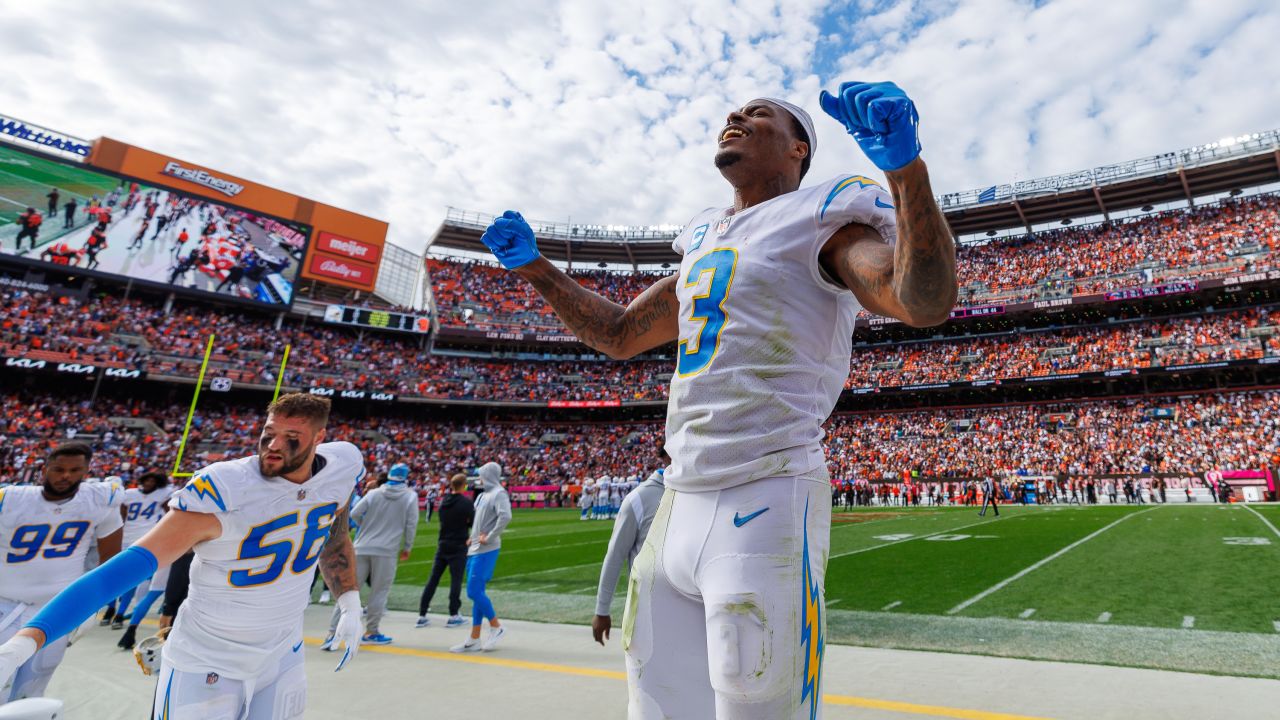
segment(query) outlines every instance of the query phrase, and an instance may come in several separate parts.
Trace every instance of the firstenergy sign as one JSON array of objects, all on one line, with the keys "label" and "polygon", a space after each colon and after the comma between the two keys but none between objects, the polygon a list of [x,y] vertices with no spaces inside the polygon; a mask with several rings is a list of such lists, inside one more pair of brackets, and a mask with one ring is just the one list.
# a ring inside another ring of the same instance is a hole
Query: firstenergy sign
[{"label": "firstenergy sign", "polygon": [[200,169],[184,167],[176,162],[170,161],[161,170],[162,174],[200,185],[217,191],[229,197],[234,197],[242,192],[246,188],[242,184],[216,177]]}]

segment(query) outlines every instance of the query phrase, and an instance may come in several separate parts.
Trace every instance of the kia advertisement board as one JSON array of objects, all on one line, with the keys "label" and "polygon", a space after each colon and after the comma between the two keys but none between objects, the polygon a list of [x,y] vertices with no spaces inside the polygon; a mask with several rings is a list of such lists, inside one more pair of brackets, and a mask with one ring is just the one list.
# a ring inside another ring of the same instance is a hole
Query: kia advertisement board
[{"label": "kia advertisement board", "polygon": [[[0,143],[0,257],[9,256],[58,268],[111,276],[197,294],[215,294],[230,299],[276,307],[291,305],[294,285],[305,256],[311,227],[137,178],[105,172]],[[197,183],[226,198],[234,198],[240,183],[172,163],[165,174],[179,180]]]}]

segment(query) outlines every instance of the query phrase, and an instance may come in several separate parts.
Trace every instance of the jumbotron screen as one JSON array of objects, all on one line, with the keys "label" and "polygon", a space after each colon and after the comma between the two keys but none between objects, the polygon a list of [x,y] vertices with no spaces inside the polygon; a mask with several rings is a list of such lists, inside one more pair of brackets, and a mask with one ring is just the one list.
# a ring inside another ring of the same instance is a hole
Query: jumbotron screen
[{"label": "jumbotron screen", "polygon": [[208,199],[106,173],[0,144],[0,257],[15,256],[66,268],[116,276],[195,293],[206,293],[273,306],[289,306],[293,299],[294,282],[306,251],[310,227],[221,205]]}]

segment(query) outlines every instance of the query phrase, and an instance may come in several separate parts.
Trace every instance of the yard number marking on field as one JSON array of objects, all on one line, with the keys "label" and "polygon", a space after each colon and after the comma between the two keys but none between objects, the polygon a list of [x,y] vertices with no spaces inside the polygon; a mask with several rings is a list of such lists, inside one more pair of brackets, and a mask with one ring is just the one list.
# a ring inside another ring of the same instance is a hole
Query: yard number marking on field
[{"label": "yard number marking on field", "polygon": [[948,614],[957,614],[970,606],[1043,566],[1126,520],[1151,511],[1155,507],[1126,515],[1081,539],[1074,542],[991,587],[948,610]]}]

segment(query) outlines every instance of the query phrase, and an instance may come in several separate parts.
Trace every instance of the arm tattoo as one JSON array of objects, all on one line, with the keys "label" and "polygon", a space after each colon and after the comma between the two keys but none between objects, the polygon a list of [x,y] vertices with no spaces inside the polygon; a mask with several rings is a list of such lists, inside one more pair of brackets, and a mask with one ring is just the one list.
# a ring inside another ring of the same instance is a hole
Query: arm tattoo
[{"label": "arm tattoo", "polygon": [[319,563],[321,572],[332,594],[336,598],[345,592],[358,589],[355,565],[354,549],[349,530],[349,506],[338,513],[331,526],[329,536],[320,552]]},{"label": "arm tattoo", "polygon": [[677,327],[678,301],[675,295],[675,275],[660,280],[640,295],[625,308],[581,286],[571,277],[548,263],[538,263],[522,274],[551,306],[563,323],[584,343],[615,358],[624,358],[643,350],[661,345],[674,339]]},{"label": "arm tattoo", "polygon": [[945,217],[934,200],[926,168],[921,160],[901,170],[888,173],[891,191],[894,198],[899,235],[894,255],[893,281],[899,302],[911,317],[929,320],[928,324],[937,324],[946,320],[957,299],[955,244]]}]

